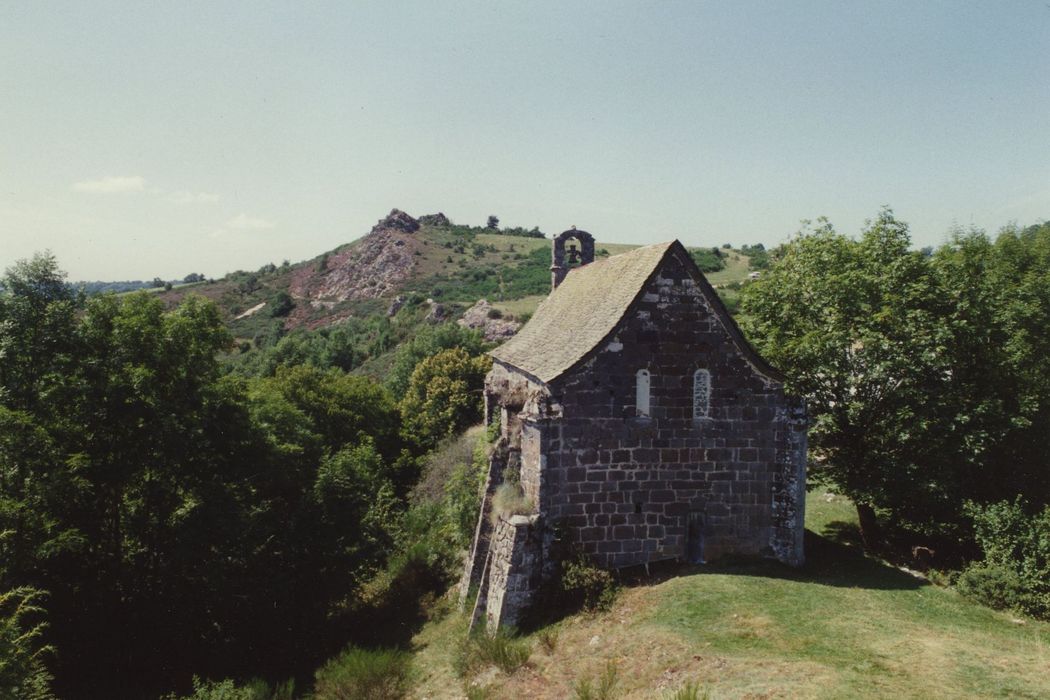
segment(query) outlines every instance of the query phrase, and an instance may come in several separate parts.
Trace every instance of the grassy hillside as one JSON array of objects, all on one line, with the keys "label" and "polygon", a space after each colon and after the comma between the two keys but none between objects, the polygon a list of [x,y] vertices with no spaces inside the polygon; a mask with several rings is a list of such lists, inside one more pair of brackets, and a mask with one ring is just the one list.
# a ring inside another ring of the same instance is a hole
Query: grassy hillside
[{"label": "grassy hillside", "polygon": [[419,683],[414,697],[459,698],[472,683],[476,697],[571,698],[581,682],[615,672],[617,698],[663,698],[693,681],[712,698],[1050,698],[1050,626],[972,604],[953,592],[871,559],[846,543],[855,527],[852,508],[844,498],[819,491],[809,497],[806,567],[798,571],[770,564],[734,563],[681,568],[626,587],[609,613],[573,616],[526,638],[532,650],[528,666],[510,675],[491,668],[463,681],[454,674],[455,640],[463,634],[461,616],[452,615],[423,629],[416,639]]},{"label": "grassy hillside", "polygon": [[[237,338],[250,339],[271,328],[275,320],[272,314],[275,295],[289,292],[295,303],[295,312],[275,319],[288,330],[301,326],[315,328],[333,324],[349,317],[361,318],[385,312],[394,298],[414,293],[446,304],[467,306],[484,297],[506,312],[515,315],[530,314],[549,290],[550,239],[499,234],[482,228],[455,225],[437,226],[424,224],[420,229],[384,242],[387,246],[401,246],[412,255],[406,275],[398,276],[399,270],[391,270],[391,284],[362,294],[328,294],[315,290],[304,296],[317,282],[339,274],[341,268],[350,269],[370,245],[374,254],[376,232],[299,263],[269,264],[255,271],[236,271],[214,282],[179,285],[170,291],[156,290],[173,306],[187,293],[201,294],[216,302]],[[737,251],[725,250],[726,269],[709,275],[715,285],[746,279],[748,258]],[[596,243],[599,256],[620,254],[638,246],[604,243]]]},{"label": "grassy hillside", "polygon": [[[225,360],[228,366],[248,373],[265,372],[277,362],[305,362],[303,352],[291,346],[309,346],[312,331],[342,333],[341,368],[378,377],[386,373],[397,345],[433,323],[457,319],[480,299],[487,299],[507,321],[525,321],[550,291],[550,239],[537,237],[539,230],[505,229],[500,231],[433,221],[439,217],[423,217],[418,221],[396,210],[363,237],[300,263],[267,264],[255,271],[235,271],[216,281],[189,284],[155,292],[172,308],[188,294],[200,294],[215,302],[237,343]],[[739,281],[746,279],[749,258],[740,251],[720,248],[717,252],[727,267],[709,276],[734,312]],[[628,251],[638,246],[598,242],[596,248],[598,259]],[[699,249],[694,253],[708,265],[712,260],[712,249]],[[295,343],[280,343],[291,334]]]}]

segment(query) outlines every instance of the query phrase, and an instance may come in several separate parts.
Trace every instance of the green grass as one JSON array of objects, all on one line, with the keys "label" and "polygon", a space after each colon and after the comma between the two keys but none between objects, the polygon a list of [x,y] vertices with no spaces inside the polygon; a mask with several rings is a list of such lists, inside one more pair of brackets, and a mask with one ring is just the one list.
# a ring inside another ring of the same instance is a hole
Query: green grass
[{"label": "green grass", "polygon": [[[955,593],[864,555],[856,544],[856,514],[849,500],[820,487],[807,495],[807,564],[798,571],[769,562],[742,562],[678,568],[672,575],[626,588],[608,614],[572,617],[557,624],[557,646],[533,657],[531,670],[494,680],[495,697],[563,698],[599,676],[611,661],[618,665],[620,698],[668,697],[684,687],[700,688],[711,698],[770,697],[803,698],[1050,698],[1050,625],[997,612],[972,603]],[[421,647],[416,661],[430,679],[441,678],[441,626],[425,628],[416,641]],[[433,698],[452,697],[426,684],[417,690]],[[530,642],[543,649],[540,630]]]},{"label": "green grass", "polygon": [[727,251],[725,259],[726,267],[722,270],[705,275],[712,285],[722,285],[734,282],[742,282],[747,279],[748,273],[748,256],[742,254],[735,251]]}]

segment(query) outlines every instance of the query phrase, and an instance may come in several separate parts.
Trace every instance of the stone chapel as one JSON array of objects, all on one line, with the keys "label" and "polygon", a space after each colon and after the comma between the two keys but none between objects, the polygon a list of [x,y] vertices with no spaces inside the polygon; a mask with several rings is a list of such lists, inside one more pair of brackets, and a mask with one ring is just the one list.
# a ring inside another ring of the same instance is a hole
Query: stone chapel
[{"label": "stone chapel", "polygon": [[[461,586],[461,601],[477,589],[473,620],[491,629],[516,624],[541,584],[555,573],[555,542],[584,554],[598,566],[613,569],[671,559],[700,563],[728,554],[773,558],[793,566],[802,564],[807,421],[803,402],[783,391],[783,376],[753,350],[686,249],[677,241],[648,246],[596,261],[593,236],[574,227],[552,241],[552,292],[518,334],[491,352],[494,362],[485,384],[486,418],[501,423],[474,540]],[[492,495],[504,479],[518,481],[531,513],[514,515],[492,514]]]}]

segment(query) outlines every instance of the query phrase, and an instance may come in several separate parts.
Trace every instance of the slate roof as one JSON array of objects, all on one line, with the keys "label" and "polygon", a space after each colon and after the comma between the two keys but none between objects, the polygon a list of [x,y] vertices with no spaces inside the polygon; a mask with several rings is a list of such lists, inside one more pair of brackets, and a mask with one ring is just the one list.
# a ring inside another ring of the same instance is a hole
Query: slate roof
[{"label": "slate roof", "polygon": [[495,359],[523,370],[545,383],[561,375],[579,361],[614,329],[673,243],[667,242],[643,247],[571,270],[560,285],[542,302],[530,320],[513,338],[490,353]]},{"label": "slate roof", "polygon": [[[570,369],[607,338],[627,312],[663,259],[674,248],[678,248],[691,265],[693,261],[678,240],[643,247],[571,270],[560,285],[541,303],[528,323],[509,341],[489,352],[494,359],[524,371],[544,383],[549,383]],[[759,371],[776,380],[782,380],[781,375],[764,361],[748,344],[716,293],[703,276],[693,265],[699,283],[730,335]]]}]

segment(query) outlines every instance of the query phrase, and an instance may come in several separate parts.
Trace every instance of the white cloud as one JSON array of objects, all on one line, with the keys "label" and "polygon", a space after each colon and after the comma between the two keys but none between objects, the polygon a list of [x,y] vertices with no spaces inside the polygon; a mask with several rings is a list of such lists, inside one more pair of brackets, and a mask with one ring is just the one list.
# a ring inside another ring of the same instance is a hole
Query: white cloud
[{"label": "white cloud", "polygon": [[242,213],[227,222],[226,227],[236,230],[256,230],[273,228],[276,224],[265,219],[252,217]]},{"label": "white cloud", "polygon": [[143,191],[145,187],[145,179],[140,176],[113,176],[78,182],[72,186],[73,191],[102,194],[133,192]]},{"label": "white cloud", "polygon": [[206,192],[195,192],[184,190],[172,192],[166,196],[168,201],[179,204],[204,203],[214,203],[220,201],[221,197],[217,194]]}]

